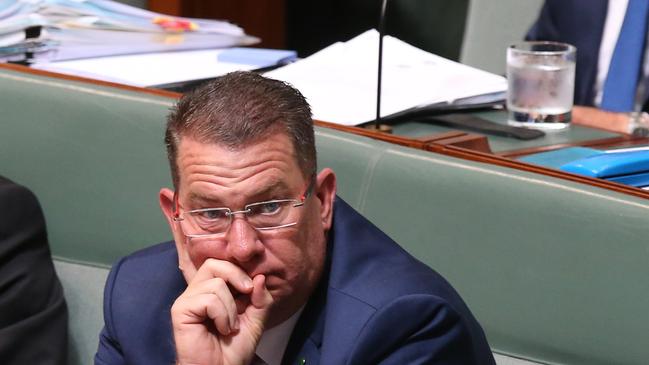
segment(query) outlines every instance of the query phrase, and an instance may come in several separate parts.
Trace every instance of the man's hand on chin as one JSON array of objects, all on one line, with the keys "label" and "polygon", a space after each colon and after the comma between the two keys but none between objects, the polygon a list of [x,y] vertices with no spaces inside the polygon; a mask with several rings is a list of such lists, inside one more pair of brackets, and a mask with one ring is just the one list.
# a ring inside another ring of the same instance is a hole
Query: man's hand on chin
[{"label": "man's hand on chin", "polygon": [[[212,259],[208,259],[198,270],[181,296],[177,298],[171,309],[172,323],[178,364],[248,365],[254,356],[255,351],[265,327],[266,321],[273,299],[265,284],[265,276],[258,275],[251,279],[241,268],[227,261]],[[235,296],[247,295],[249,300],[235,300]]]}]

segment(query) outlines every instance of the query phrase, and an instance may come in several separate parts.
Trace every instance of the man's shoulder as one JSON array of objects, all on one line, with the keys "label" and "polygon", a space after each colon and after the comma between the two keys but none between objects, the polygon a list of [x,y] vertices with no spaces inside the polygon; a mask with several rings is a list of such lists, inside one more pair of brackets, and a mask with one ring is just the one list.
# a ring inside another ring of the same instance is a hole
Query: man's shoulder
[{"label": "man's shoulder", "polygon": [[151,284],[155,284],[155,287],[159,287],[159,283],[163,282],[167,283],[171,280],[177,281],[181,276],[178,269],[178,264],[177,253],[173,241],[161,243],[142,249],[122,258],[113,265],[108,281],[108,286],[117,286],[122,288],[119,290],[139,290],[138,288],[147,288]]},{"label": "man's shoulder", "polygon": [[151,261],[158,262],[161,260],[167,260],[172,259],[177,256],[175,246],[173,241],[168,241],[159,243],[136,251],[122,258],[121,261],[127,261],[137,263],[139,263]]},{"label": "man's shoulder", "polygon": [[[99,352],[104,351],[114,343],[118,344],[121,355],[135,363],[163,363],[162,361],[150,360],[164,358],[164,362],[173,361],[173,345],[169,340],[172,336],[169,310],[174,301],[185,287],[184,279],[178,269],[177,255],[173,242],[164,242],[138,251],[124,257],[112,266],[104,291],[104,327]],[[108,352],[98,356],[111,356]],[[143,361],[146,357],[150,361]]]},{"label": "man's shoulder", "polygon": [[[331,241],[330,265],[326,298],[323,304],[325,311],[322,342],[328,342],[330,347],[343,349],[349,343],[355,343],[352,350],[323,354],[329,363],[337,363],[347,356],[350,364],[362,360],[372,362],[372,356],[383,353],[376,348],[404,349],[396,352],[395,357],[428,359],[435,356],[431,346],[438,346],[449,341],[459,344],[464,354],[456,353],[453,358],[465,359],[456,363],[478,363],[493,364],[489,348],[481,328],[458,293],[440,274],[415,258],[379,229],[346,204],[338,199],[335,214],[334,230]],[[430,341],[423,341],[417,346],[405,346],[412,340],[411,333],[431,334]]]},{"label": "man's shoulder", "polygon": [[411,255],[388,236],[345,203],[338,199],[332,256],[330,286],[340,293],[357,298],[370,306],[378,308],[401,297],[413,295],[429,295],[431,300],[447,301],[452,305],[456,304],[463,305],[459,296],[448,282],[434,270]]}]

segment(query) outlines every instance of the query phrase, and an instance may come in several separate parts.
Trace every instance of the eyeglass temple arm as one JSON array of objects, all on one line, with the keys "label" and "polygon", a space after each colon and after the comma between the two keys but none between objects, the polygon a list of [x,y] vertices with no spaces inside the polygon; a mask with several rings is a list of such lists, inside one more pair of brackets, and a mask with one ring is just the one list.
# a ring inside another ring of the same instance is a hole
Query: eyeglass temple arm
[{"label": "eyeglass temple arm", "polygon": [[313,191],[315,186],[316,176],[312,176],[308,185],[305,191],[300,198],[301,201],[303,202],[311,195]]},{"label": "eyeglass temple arm", "polygon": [[173,215],[172,219],[177,222],[182,220],[179,215],[179,206],[178,195],[175,191],[174,193],[173,200]]}]

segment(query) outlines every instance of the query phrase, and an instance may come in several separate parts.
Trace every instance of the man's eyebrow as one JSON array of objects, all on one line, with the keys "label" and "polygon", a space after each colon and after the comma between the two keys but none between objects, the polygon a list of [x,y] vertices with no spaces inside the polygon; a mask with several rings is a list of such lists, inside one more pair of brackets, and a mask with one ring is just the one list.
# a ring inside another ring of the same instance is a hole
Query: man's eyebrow
[{"label": "man's eyebrow", "polygon": [[189,201],[193,203],[215,204],[221,203],[220,202],[220,200],[216,198],[212,198],[195,192],[190,192],[188,196]]},{"label": "man's eyebrow", "polygon": [[[289,194],[290,190],[287,184],[283,181],[279,180],[275,180],[266,185],[262,187],[251,196],[254,197],[262,197],[271,195],[276,194]],[[285,197],[280,197],[283,198]]]},{"label": "man's eyebrow", "polygon": [[[249,200],[276,198],[289,198],[290,190],[286,182],[279,180],[274,180],[254,191],[249,196]],[[195,205],[200,205],[218,207],[223,205],[222,201],[218,198],[209,196],[195,192],[190,192],[188,195],[188,201]]]}]

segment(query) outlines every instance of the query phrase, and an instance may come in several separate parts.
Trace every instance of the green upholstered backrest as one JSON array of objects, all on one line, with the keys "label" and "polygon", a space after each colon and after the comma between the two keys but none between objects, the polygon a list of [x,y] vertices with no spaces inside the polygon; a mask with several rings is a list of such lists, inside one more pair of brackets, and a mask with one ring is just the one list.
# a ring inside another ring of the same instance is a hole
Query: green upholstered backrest
[{"label": "green upholstered backrest", "polygon": [[523,1],[517,0],[470,0],[460,58],[460,62],[494,73],[504,75],[506,63],[506,50],[509,45],[522,41],[525,35],[538,16],[544,0],[527,0]]},{"label": "green upholstered backrest", "polygon": [[69,322],[68,365],[83,365],[92,364],[94,355],[97,349],[98,341],[98,335],[103,325],[102,307],[103,303],[103,284],[106,280],[109,270],[108,268],[79,262],[70,262],[60,257],[54,261],[57,274],[62,283],[69,314]]},{"label": "green upholstered backrest", "polygon": [[45,214],[50,244],[55,258],[55,267],[63,285],[70,315],[69,364],[91,364],[97,347],[99,331],[103,322],[102,313],[103,285],[110,265],[119,257],[155,242],[169,239],[169,232],[157,205],[157,188],[170,185],[162,138],[165,116],[173,100],[79,82],[66,81],[0,70],[0,174],[10,177],[33,190],[39,199]]},{"label": "green upholstered backrest", "polygon": [[[365,169],[338,177],[342,196],[350,195],[351,204],[417,257],[444,275],[458,289],[485,329],[491,345],[496,351],[541,362],[575,364],[640,364],[649,357],[645,334],[649,327],[649,279],[649,201],[585,185],[502,167],[494,166],[368,141],[363,143],[353,136],[343,137],[331,131],[321,131],[319,137],[322,162],[340,171],[339,165],[346,165],[356,151],[375,150]],[[346,189],[349,177],[364,182],[361,188]],[[343,138],[348,140],[348,147],[342,152],[337,147]]]},{"label": "green upholstered backrest", "polygon": [[2,121],[0,136],[0,173],[13,178],[33,190],[40,200],[45,212],[53,254],[62,257],[109,265],[118,257],[154,242],[169,239],[169,230],[158,208],[157,199],[158,188],[171,185],[164,151],[163,136],[165,116],[174,101],[170,99],[76,82],[33,76],[12,72],[1,72],[0,79]]},{"label": "green upholstered backrest", "polygon": [[[649,324],[649,284],[648,201],[619,193],[536,174],[393,145],[324,128],[316,128],[320,167],[331,167],[337,172],[340,195],[416,256],[444,275],[460,292],[485,329],[491,345],[497,352],[547,363],[590,364],[638,364],[649,358],[646,335]],[[0,70],[0,111],[0,173],[31,188],[40,199],[47,220],[51,243],[72,311],[73,356],[80,363],[89,363],[101,321],[99,294],[108,265],[122,255],[171,237],[157,205],[157,189],[170,184],[162,139],[165,115],[175,100],[132,91],[5,70]]]}]

